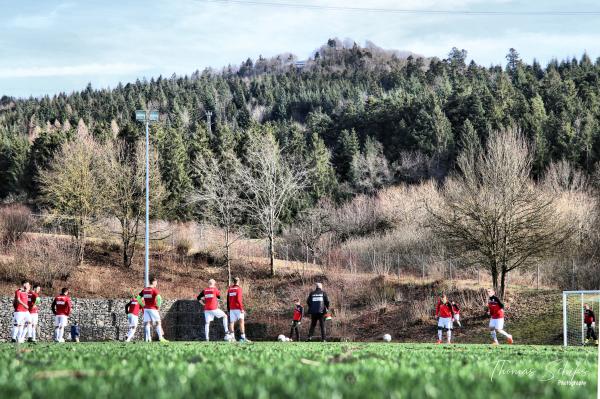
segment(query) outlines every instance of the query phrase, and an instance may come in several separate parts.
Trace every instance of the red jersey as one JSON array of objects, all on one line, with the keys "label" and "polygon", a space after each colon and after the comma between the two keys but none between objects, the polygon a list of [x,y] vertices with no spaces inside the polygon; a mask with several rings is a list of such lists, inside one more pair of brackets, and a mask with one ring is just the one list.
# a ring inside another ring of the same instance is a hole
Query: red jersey
[{"label": "red jersey", "polygon": [[591,324],[595,322],[595,315],[593,311],[594,310],[588,309],[586,310],[584,310],[584,323],[587,324]]},{"label": "red jersey", "polygon": [[32,291],[31,290],[28,294],[28,301],[29,313],[38,313],[38,301],[39,295],[36,293]]},{"label": "red jersey", "polygon": [[453,304],[455,305],[452,305],[452,309],[454,314],[456,315],[460,314],[460,309],[458,305],[457,304]]},{"label": "red jersey", "polygon": [[53,303],[53,308],[54,314],[58,316],[61,315],[65,316],[69,316],[72,308],[71,300],[69,296],[61,294],[55,297]]},{"label": "red jersey", "polygon": [[231,310],[244,310],[242,299],[242,289],[239,285],[234,285],[229,287],[227,291],[228,309]]},{"label": "red jersey", "polygon": [[136,298],[132,298],[128,303],[126,306],[126,312],[127,314],[131,314],[138,317],[140,309],[140,305]]},{"label": "red jersey", "polygon": [[146,309],[151,309],[158,310],[159,304],[160,299],[158,299],[160,296],[159,292],[156,288],[152,287],[146,287],[141,291],[139,295],[143,300],[143,307]]},{"label": "red jersey", "polygon": [[[19,289],[15,291],[14,302],[14,308],[15,312],[28,312],[28,292],[21,289]],[[21,304],[24,303],[25,305]]]},{"label": "red jersey", "polygon": [[436,307],[436,317],[445,318],[450,318],[453,316],[451,304],[448,302],[444,303],[443,304],[441,300],[439,300]]},{"label": "red jersey", "polygon": [[220,297],[220,291],[215,287],[208,287],[202,291],[198,297],[198,300],[204,299],[204,310],[214,310],[218,309],[218,300]]},{"label": "red jersey", "polygon": [[302,305],[295,305],[294,311],[293,314],[293,321],[301,321],[303,317],[304,313],[304,309]]},{"label": "red jersey", "polygon": [[500,300],[495,295],[490,297],[488,301],[488,305],[489,313],[492,319],[499,319],[504,318],[504,309],[503,311],[504,306]]}]

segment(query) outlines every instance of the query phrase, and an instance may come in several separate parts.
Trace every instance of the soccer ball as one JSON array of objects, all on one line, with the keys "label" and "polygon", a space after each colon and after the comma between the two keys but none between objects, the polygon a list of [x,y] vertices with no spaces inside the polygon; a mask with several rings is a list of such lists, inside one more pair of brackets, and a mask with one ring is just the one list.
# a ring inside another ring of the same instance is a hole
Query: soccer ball
[{"label": "soccer ball", "polygon": [[235,340],[235,338],[233,334],[226,334],[224,338],[224,341],[229,342],[234,342]]},{"label": "soccer ball", "polygon": [[383,337],[383,341],[387,342],[391,342],[392,338],[390,334],[384,334]]},{"label": "soccer ball", "polygon": [[282,334],[280,334],[277,339],[278,339],[278,341],[282,342],[286,342],[286,337]]}]

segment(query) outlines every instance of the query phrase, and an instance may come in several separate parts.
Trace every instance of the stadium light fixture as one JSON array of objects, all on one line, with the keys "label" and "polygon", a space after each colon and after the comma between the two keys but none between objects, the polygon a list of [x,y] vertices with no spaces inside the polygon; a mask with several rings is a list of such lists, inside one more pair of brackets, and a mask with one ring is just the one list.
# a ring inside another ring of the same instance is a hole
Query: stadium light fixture
[{"label": "stadium light fixture", "polygon": [[150,285],[149,278],[149,123],[159,122],[159,112],[155,110],[136,110],[135,114],[136,120],[145,124],[145,250],[144,273],[144,282],[146,288]]}]

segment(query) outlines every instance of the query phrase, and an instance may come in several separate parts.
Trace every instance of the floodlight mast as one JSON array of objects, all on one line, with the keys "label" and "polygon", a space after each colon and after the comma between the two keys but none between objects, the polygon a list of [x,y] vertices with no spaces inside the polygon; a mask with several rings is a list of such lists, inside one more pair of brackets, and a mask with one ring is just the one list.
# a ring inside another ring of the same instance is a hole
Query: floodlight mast
[{"label": "floodlight mast", "polygon": [[150,110],[136,110],[136,120],[145,123],[145,248],[144,271],[144,283],[146,288],[150,285],[149,276],[149,124],[152,122],[157,122],[159,118],[159,114],[158,111]]}]

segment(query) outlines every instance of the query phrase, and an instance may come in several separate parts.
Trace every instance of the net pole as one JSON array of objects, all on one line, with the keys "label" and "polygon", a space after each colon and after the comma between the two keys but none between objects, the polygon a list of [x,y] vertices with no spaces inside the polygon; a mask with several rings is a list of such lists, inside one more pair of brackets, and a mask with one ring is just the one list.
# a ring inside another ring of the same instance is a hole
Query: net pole
[{"label": "net pole", "polygon": [[580,296],[581,300],[580,308],[581,316],[581,327],[582,325],[581,332],[581,343],[583,344],[585,341],[585,337],[584,318],[584,311],[583,307],[584,303],[584,295],[582,292]]},{"label": "net pole", "polygon": [[568,345],[567,328],[567,294],[563,292],[563,345],[566,347]]}]

